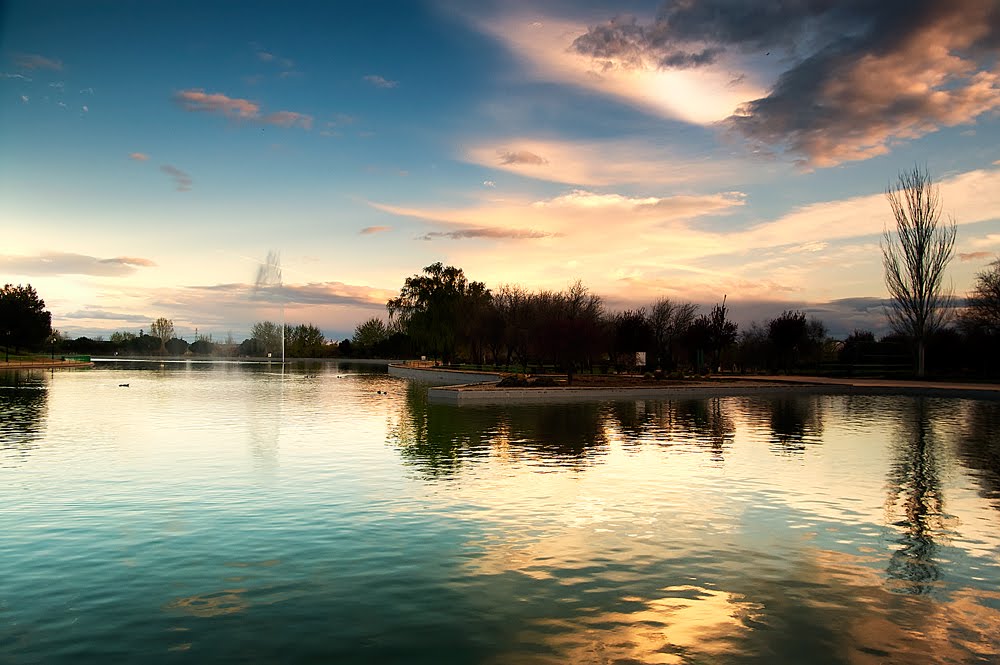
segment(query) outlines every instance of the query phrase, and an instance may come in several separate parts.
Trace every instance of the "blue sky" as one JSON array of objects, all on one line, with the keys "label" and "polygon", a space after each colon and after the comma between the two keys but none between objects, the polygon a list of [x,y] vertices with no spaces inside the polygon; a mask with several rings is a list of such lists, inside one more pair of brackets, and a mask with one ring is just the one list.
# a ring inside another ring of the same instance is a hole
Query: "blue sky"
[{"label": "blue sky", "polygon": [[579,279],[618,309],[668,297],[710,304],[725,296],[742,321],[801,307],[824,319],[834,333],[882,325],[879,235],[891,219],[882,191],[901,169],[924,164],[941,184],[944,209],[960,226],[950,278],[960,296],[1000,249],[1000,66],[1000,10],[992,0],[908,3],[906,13],[889,3],[772,3],[769,15],[749,3],[702,0],[691,3],[470,3],[5,2],[0,13],[0,272],[5,282],[32,283],[46,300],[58,328],[73,336],[144,327],[159,315],[174,319],[178,332],[190,338],[195,330],[242,336],[253,321],[279,316],[273,305],[255,298],[251,281],[269,249],[281,251],[289,322],[315,322],[330,338],[348,336],[358,322],[380,313],[405,277],[438,260],[461,266],[473,280],[557,289]]}]

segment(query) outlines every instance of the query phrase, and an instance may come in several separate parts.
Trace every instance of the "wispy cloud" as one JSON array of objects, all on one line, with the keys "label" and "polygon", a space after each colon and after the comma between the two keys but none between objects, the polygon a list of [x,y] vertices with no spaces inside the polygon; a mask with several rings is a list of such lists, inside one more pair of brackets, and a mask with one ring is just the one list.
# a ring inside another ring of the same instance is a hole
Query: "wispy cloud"
[{"label": "wispy cloud", "polygon": [[139,257],[124,257],[103,258],[73,253],[50,252],[34,255],[0,255],[0,268],[5,273],[17,275],[68,275],[72,274],[114,277],[131,275],[139,268],[156,266],[153,261]]},{"label": "wispy cloud", "polygon": [[363,79],[377,88],[388,89],[398,87],[398,81],[393,80],[389,80],[379,75],[373,75],[365,75]]},{"label": "wispy cloud", "polygon": [[171,177],[174,182],[176,191],[185,192],[190,191],[193,185],[193,180],[189,174],[171,165],[165,165],[160,166],[161,171]]},{"label": "wispy cloud", "polygon": [[973,261],[991,258],[995,255],[991,252],[985,251],[973,251],[975,252],[959,253],[958,255],[959,259],[964,262]]},{"label": "wispy cloud", "polygon": [[256,122],[284,127],[300,127],[304,129],[311,129],[313,122],[312,116],[292,111],[279,111],[262,114],[261,106],[256,102],[246,99],[231,97],[222,93],[207,93],[199,89],[191,89],[175,93],[174,99],[185,111],[218,114],[232,119]]},{"label": "wispy cloud", "polygon": [[59,71],[63,69],[63,65],[62,61],[56,58],[50,58],[36,54],[18,54],[14,56],[14,65],[22,69],[35,70],[43,69],[48,70]]},{"label": "wispy cloud", "polygon": [[144,162],[149,160],[149,155],[141,152],[133,152],[128,155],[129,158],[136,161]]},{"label": "wispy cloud", "polygon": [[22,80],[26,82],[31,82],[32,80],[31,78],[21,74],[15,73],[14,74],[8,73],[0,73],[0,78],[9,79],[17,79]]},{"label": "wispy cloud", "polygon": [[221,93],[207,93],[199,89],[178,91],[174,96],[174,100],[186,111],[215,113],[234,118],[257,118],[260,112],[260,106],[256,103],[249,100],[238,98],[233,98]]},{"label": "wispy cloud", "polygon": [[30,99],[28,95],[21,95],[20,98],[23,104],[24,103],[29,103]]},{"label": "wispy cloud", "polygon": [[393,227],[389,226],[380,225],[378,226],[369,226],[364,228],[359,231],[359,234],[366,235],[374,234],[391,231]]},{"label": "wispy cloud", "polygon": [[788,168],[779,164],[758,164],[752,170],[745,161],[725,155],[694,156],[654,142],[633,140],[567,141],[527,137],[512,138],[482,139],[464,146],[460,157],[467,162],[541,180],[588,187],[633,184],[649,187],[731,182],[737,176],[744,182],[772,175]]},{"label": "wispy cloud", "polygon": [[418,237],[418,239],[428,241],[438,238],[446,238],[454,240],[473,239],[513,239],[517,240],[526,239],[537,239],[555,237],[556,233],[526,229],[517,229],[493,227],[470,227],[451,231],[442,231],[430,232]]}]

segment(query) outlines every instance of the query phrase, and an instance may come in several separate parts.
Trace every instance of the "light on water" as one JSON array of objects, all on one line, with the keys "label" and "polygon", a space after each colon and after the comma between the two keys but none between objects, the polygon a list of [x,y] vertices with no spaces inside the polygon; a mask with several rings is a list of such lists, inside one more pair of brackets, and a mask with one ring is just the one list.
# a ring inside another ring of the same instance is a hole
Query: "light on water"
[{"label": "light on water", "polygon": [[3,374],[0,404],[0,663],[94,662],[649,663],[842,663],[995,662],[1000,656],[1000,406],[995,403],[921,398],[802,396],[464,408],[427,402],[425,387],[387,376],[383,367],[331,363],[288,367],[283,375],[266,365],[119,363],[84,372]]}]

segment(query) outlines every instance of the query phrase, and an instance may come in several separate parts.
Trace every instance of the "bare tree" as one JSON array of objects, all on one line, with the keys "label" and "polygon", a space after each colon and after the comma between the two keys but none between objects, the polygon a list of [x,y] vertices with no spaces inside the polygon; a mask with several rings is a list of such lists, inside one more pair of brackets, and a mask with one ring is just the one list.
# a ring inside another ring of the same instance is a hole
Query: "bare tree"
[{"label": "bare tree", "polygon": [[951,310],[952,295],[943,285],[945,270],[952,257],[956,235],[956,225],[952,218],[945,225],[940,224],[941,207],[939,190],[927,172],[916,166],[911,170],[901,172],[895,184],[891,184],[886,191],[896,225],[895,234],[886,228],[881,243],[885,280],[891,298],[885,313],[894,331],[911,337],[917,344],[917,374],[922,377],[925,373],[925,347],[928,337],[946,323]]},{"label": "bare tree", "polygon": [[972,291],[967,295],[967,306],[960,319],[960,325],[967,333],[977,331],[990,335],[1000,334],[1000,257],[988,264],[986,269],[977,274],[976,283]]},{"label": "bare tree", "polygon": [[160,351],[163,351],[167,342],[174,337],[175,333],[172,320],[161,317],[153,322],[150,326],[150,336],[161,339]]}]

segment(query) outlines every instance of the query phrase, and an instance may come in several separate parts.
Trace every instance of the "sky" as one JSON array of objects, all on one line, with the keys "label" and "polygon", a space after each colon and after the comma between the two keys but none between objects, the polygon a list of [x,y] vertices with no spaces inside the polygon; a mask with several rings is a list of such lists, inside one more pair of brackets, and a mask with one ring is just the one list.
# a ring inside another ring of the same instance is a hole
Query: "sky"
[{"label": "sky", "polygon": [[[358,322],[380,315],[408,276],[437,261],[460,267],[471,280],[559,290],[579,279],[614,310],[640,306],[664,297],[710,306],[725,297],[736,321],[765,320],[787,309],[803,309],[841,337],[855,328],[885,330],[880,236],[893,222],[884,192],[903,169],[925,168],[940,186],[944,217],[959,225],[948,281],[961,297],[1000,250],[1000,8],[998,0],[824,0],[621,2],[168,2],[4,0],[0,4],[0,281],[33,284],[53,315],[53,325],[69,337],[146,329],[158,317],[172,318],[178,336],[246,337],[252,322],[284,316],[289,323],[314,323],[331,339],[349,337]],[[258,267],[271,250],[280,254],[282,288],[256,289]]]}]

